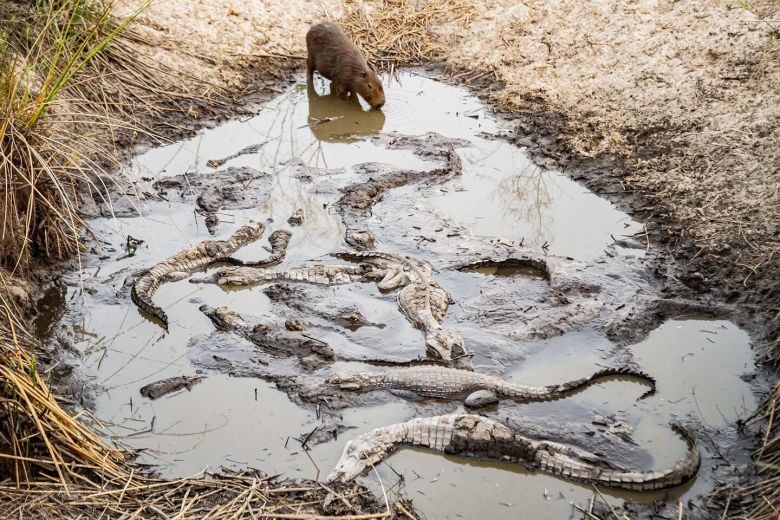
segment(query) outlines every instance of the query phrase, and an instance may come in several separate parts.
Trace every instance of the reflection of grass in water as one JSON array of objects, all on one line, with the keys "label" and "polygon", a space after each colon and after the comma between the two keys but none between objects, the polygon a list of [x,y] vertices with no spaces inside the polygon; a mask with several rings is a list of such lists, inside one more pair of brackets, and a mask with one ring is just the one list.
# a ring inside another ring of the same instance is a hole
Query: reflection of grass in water
[{"label": "reflection of grass in water", "polygon": [[324,164],[325,159],[321,143],[307,128],[299,128],[306,123],[305,118],[298,117],[297,111],[300,107],[301,102],[306,100],[306,89],[293,88],[278,98],[273,108],[276,113],[263,138],[269,139],[278,136],[273,145],[262,148],[257,155],[258,161],[258,169],[269,172],[274,178],[274,190],[272,198],[266,205],[272,213],[275,206],[287,207],[292,211],[299,208],[303,209],[309,226],[313,226],[319,236],[327,236],[339,231],[334,230],[329,219],[314,218],[322,212],[319,198],[310,192],[301,182],[285,174],[283,169],[278,168],[279,163],[295,158],[300,158],[304,163],[320,166],[320,156]]},{"label": "reflection of grass in water", "polygon": [[501,204],[502,216],[505,220],[511,218],[528,224],[530,229],[535,230],[534,240],[541,242],[542,238],[551,236],[549,224],[550,217],[543,215],[545,209],[551,205],[552,198],[548,184],[541,169],[532,165],[528,165],[517,174],[508,177],[501,180],[496,190]]}]

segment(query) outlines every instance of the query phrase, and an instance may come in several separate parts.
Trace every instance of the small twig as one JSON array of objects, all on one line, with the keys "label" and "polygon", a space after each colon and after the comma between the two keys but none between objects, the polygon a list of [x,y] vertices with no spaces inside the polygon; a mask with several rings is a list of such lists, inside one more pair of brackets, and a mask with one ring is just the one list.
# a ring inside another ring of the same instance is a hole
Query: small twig
[{"label": "small twig", "polygon": [[609,508],[612,514],[618,520],[620,520],[618,515],[617,514],[614,509],[605,498],[595,484],[591,484],[594,490],[602,500]]},{"label": "small twig", "polygon": [[417,518],[406,509],[401,502],[395,502],[395,504],[394,504],[399,511],[410,520],[417,520]]},{"label": "small twig", "polygon": [[601,519],[590,512],[580,507],[572,502],[571,504],[574,508],[582,513],[592,520],[603,520]]}]

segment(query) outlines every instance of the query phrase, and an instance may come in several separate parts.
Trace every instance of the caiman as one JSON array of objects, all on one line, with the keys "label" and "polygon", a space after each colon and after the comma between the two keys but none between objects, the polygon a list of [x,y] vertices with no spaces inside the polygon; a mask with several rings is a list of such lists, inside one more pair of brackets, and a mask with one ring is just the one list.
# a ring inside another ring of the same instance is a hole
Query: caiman
[{"label": "caiman", "polygon": [[450,362],[457,360],[462,367],[471,367],[461,336],[451,331],[444,329],[441,323],[451,301],[450,295],[433,280],[431,265],[426,262],[409,257],[375,251],[365,252],[339,252],[332,255],[342,259],[367,264],[384,275],[377,283],[377,287],[384,292],[401,288],[397,298],[398,307],[404,315],[413,325],[424,332],[427,352],[430,357]]},{"label": "caiman", "polygon": [[148,384],[140,388],[140,394],[145,397],[152,399],[157,399],[168,394],[186,388],[189,392],[194,385],[200,382],[204,378],[200,376],[176,376]]},{"label": "caiman", "polygon": [[438,366],[416,366],[418,367],[395,368],[377,372],[350,374],[338,374],[329,377],[327,382],[343,390],[356,391],[389,390],[410,392],[419,396],[441,399],[450,399],[465,398],[466,406],[472,406],[478,399],[471,399],[475,392],[488,391],[500,398],[505,398],[517,401],[537,401],[558,399],[576,390],[583,388],[600,379],[616,376],[628,376],[641,379],[651,387],[639,399],[647,397],[655,392],[655,379],[644,373],[628,368],[606,369],[598,371],[591,376],[553,385],[541,386],[529,386],[512,383],[495,376],[457,369]]},{"label": "caiman", "polygon": [[251,267],[238,267],[228,266],[218,269],[213,279],[192,280],[200,282],[215,282],[220,285],[241,286],[280,281],[301,282],[322,285],[336,285],[360,282],[367,282],[371,280],[370,266],[326,265],[317,264],[280,271]]},{"label": "caiman", "polygon": [[497,421],[481,416],[466,414],[453,414],[411,420],[407,422],[379,428],[359,436],[347,443],[337,464],[328,477],[328,481],[346,481],[351,480],[401,446],[425,447],[442,451],[448,454],[520,463],[530,469],[546,472],[569,480],[601,486],[637,491],[650,491],[675,487],[691,479],[698,471],[700,464],[700,454],[693,437],[688,431],[677,425],[671,426],[684,437],[690,447],[687,454],[670,468],[658,471],[643,471],[617,468],[599,456],[582,449],[556,442],[532,439]]},{"label": "caiman", "polygon": [[291,331],[284,327],[276,327],[259,324],[252,325],[244,320],[241,315],[226,307],[213,308],[207,305],[202,305],[200,309],[212,322],[218,329],[235,333],[245,338],[269,354],[278,357],[285,357],[296,356],[302,360],[306,359],[310,365],[317,365],[335,359],[334,352],[328,344],[310,337],[297,331]]},{"label": "caiman", "polygon": [[315,284],[328,285],[375,281],[380,290],[387,291],[401,288],[397,298],[398,307],[408,320],[425,334],[426,349],[429,357],[455,364],[462,368],[472,368],[460,335],[444,329],[441,323],[451,301],[451,296],[432,279],[432,266],[426,262],[390,253],[371,251],[367,252],[340,252],[332,255],[342,259],[361,263],[357,266],[343,265],[311,265],[283,271],[229,266],[220,268],[212,279],[199,281],[214,281],[221,285],[238,286],[279,281],[296,281]]},{"label": "caiman", "polygon": [[140,276],[133,285],[131,292],[131,300],[142,310],[158,320],[168,330],[168,318],[166,313],[152,301],[152,296],[161,285],[167,282],[182,280],[194,272],[215,263],[224,262],[241,265],[274,265],[279,263],[284,257],[290,236],[289,232],[281,230],[273,233],[269,238],[272,248],[272,254],[268,259],[249,263],[233,258],[230,255],[242,247],[259,239],[265,231],[265,226],[258,222],[252,222],[239,228],[228,240],[208,240],[186,249],[157,264]]}]

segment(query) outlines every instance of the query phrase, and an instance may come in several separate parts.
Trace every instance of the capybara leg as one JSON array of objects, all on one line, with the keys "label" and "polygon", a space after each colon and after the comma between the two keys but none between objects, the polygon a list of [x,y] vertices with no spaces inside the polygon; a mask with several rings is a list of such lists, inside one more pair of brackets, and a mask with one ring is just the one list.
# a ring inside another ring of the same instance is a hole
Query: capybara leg
[{"label": "capybara leg", "polygon": [[333,82],[331,87],[334,94],[339,97],[343,99],[347,99],[349,95],[349,89],[345,86],[339,83]]},{"label": "capybara leg", "polygon": [[309,81],[313,80],[313,75],[315,68],[314,59],[313,61],[312,57],[308,57],[307,60],[307,77]]}]

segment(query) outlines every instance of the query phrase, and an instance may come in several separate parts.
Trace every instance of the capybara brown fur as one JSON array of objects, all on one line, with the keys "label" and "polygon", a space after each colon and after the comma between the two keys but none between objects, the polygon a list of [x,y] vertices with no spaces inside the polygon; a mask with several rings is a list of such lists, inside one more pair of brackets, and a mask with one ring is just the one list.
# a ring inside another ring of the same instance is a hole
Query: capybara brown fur
[{"label": "capybara brown fur", "polygon": [[331,92],[346,100],[350,94],[354,95],[358,94],[375,109],[381,108],[385,102],[385,97],[383,87],[374,68],[368,64],[362,52],[349,38],[338,25],[332,22],[323,22],[312,26],[309,30],[306,37],[308,55],[307,62],[307,71],[310,82],[315,70],[331,82]]}]

